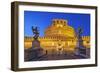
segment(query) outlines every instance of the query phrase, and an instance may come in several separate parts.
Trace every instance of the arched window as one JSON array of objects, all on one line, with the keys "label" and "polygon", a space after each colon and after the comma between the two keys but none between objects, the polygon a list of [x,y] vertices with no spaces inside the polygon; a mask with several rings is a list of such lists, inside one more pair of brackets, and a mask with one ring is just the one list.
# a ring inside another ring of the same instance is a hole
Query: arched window
[{"label": "arched window", "polygon": [[57,22],[58,23],[59,23],[58,19]]},{"label": "arched window", "polygon": [[53,24],[55,24],[55,21],[53,21]]},{"label": "arched window", "polygon": [[64,23],[65,24],[66,24],[65,20]]},{"label": "arched window", "polygon": [[91,42],[87,41],[88,44]]},{"label": "arched window", "polygon": [[59,22],[63,24],[63,21],[61,21]]}]

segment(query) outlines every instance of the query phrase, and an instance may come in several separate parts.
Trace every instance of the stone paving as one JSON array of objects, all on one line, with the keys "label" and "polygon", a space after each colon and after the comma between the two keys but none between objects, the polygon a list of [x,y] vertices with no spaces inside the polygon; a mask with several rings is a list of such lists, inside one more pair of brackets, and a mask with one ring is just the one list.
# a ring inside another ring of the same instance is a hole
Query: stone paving
[{"label": "stone paving", "polygon": [[61,60],[74,59],[86,59],[86,58],[79,55],[71,54],[54,54],[56,55],[52,54],[46,55],[46,54],[40,57],[31,59],[30,61],[39,61],[52,60]]}]

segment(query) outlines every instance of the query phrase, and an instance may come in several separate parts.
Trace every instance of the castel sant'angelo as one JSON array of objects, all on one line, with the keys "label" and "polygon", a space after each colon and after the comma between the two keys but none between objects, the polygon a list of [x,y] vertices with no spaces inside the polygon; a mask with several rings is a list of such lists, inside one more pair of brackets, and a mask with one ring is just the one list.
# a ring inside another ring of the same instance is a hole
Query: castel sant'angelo
[{"label": "castel sant'angelo", "polygon": [[[52,24],[45,29],[44,35],[45,36],[41,37],[38,38],[40,42],[40,44],[43,49],[44,50],[48,51],[50,53],[53,51],[57,51],[55,52],[59,51],[59,47],[60,49],[60,51],[73,52],[74,52],[77,45],[77,41],[78,41],[76,34],[76,33],[73,27],[69,26],[68,21],[63,19],[53,19],[52,22]],[[30,49],[32,46],[32,41],[35,39],[32,37],[25,36],[24,41],[24,48],[26,49]],[[85,48],[86,46],[86,49],[90,48],[90,36],[82,36],[83,44]]]}]

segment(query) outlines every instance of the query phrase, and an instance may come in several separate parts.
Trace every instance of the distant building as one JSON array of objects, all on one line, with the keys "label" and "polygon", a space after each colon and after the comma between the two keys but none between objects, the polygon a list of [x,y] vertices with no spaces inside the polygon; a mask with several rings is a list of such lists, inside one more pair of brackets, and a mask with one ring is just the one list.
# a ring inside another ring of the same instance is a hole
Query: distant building
[{"label": "distant building", "polygon": [[[45,51],[49,53],[61,51],[62,52],[74,52],[77,45],[77,40],[78,42],[74,28],[68,25],[68,21],[61,19],[54,19],[52,22],[52,24],[46,28],[44,33],[44,37],[39,37],[41,47],[45,50],[43,51]],[[31,48],[32,46],[32,41],[35,39],[31,37],[25,36],[24,41],[24,48],[27,49]],[[88,48],[86,49],[90,48],[90,36],[82,36],[83,43],[84,47]]]}]

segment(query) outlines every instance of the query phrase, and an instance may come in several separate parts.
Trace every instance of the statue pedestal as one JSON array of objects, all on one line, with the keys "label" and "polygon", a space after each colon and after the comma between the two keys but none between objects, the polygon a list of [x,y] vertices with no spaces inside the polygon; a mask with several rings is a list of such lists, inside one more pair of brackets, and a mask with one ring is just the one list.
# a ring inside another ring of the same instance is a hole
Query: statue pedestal
[{"label": "statue pedestal", "polygon": [[79,46],[81,47],[77,47],[76,50],[75,54],[78,55],[79,55],[85,58],[89,58],[90,56],[90,49],[88,48],[83,47],[85,46]]},{"label": "statue pedestal", "polygon": [[40,46],[40,41],[36,40],[35,39],[32,43],[32,48],[35,52],[35,56],[38,57],[43,55],[43,50]]},{"label": "statue pedestal", "polygon": [[25,50],[25,56],[26,54],[25,59],[25,61],[30,61],[39,60],[37,59],[45,54],[46,53],[44,53],[42,48],[40,46],[40,41],[36,40],[35,39],[32,43],[32,47],[29,49]]},{"label": "statue pedestal", "polygon": [[32,49],[40,48],[40,42],[41,41],[36,40],[32,41]]}]

